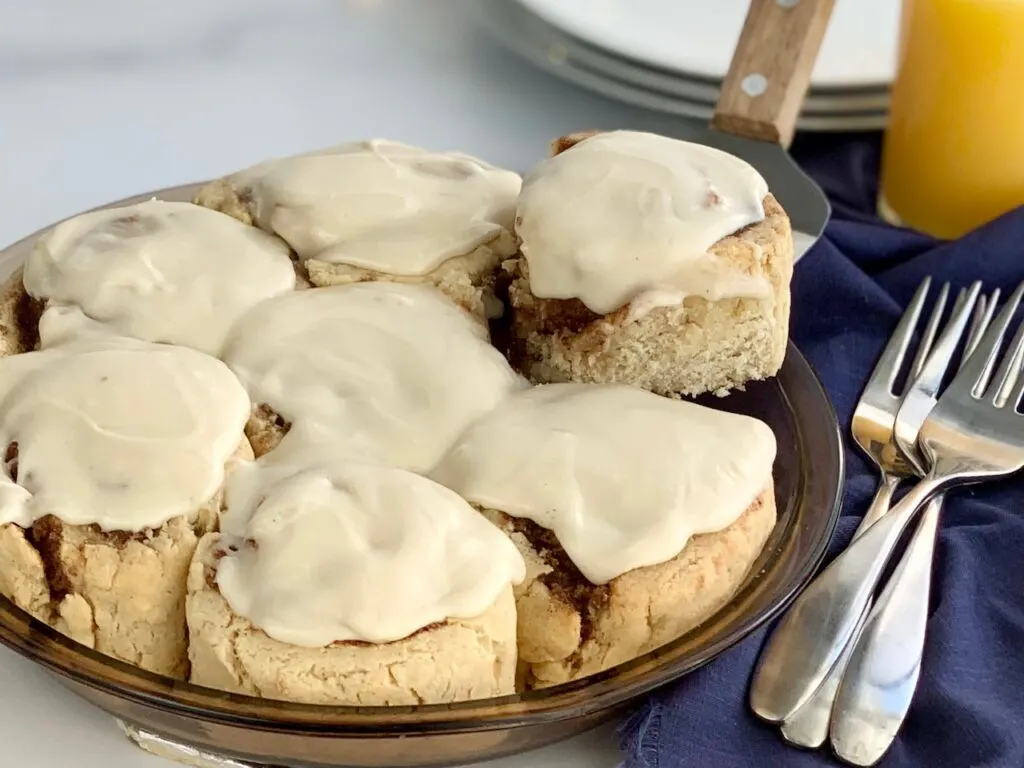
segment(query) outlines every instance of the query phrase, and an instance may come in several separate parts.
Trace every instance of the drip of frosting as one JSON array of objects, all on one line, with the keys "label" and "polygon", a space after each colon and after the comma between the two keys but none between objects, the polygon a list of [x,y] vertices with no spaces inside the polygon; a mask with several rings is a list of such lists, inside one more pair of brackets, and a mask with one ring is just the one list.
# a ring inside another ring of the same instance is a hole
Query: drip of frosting
[{"label": "drip of frosting", "polygon": [[776,450],[775,434],[760,420],[658,396],[640,389],[617,385],[551,384],[517,393],[470,426],[432,473],[432,477],[475,504],[529,520],[553,531],[565,551],[589,582],[601,585],[630,570],[667,561],[679,553],[693,535],[722,530],[735,522],[769,483]]},{"label": "drip of frosting", "polygon": [[96,525],[104,531],[139,531],[156,528],[175,516],[192,514],[217,492],[224,481],[225,465],[241,441],[251,405],[243,388],[224,363],[190,348],[148,344],[130,339],[96,338],[0,359],[0,447],[9,452],[0,479],[0,522],[27,526],[40,517],[51,514],[72,525]]},{"label": "drip of frosting", "polygon": [[747,272],[708,252],[714,243],[764,218],[763,200],[769,192],[765,181],[752,166],[732,155],[710,147],[641,132],[617,131],[596,135],[541,163],[524,180],[517,210],[517,233],[529,267],[530,291],[540,298],[580,300],[595,313],[606,314],[622,307],[645,291],[677,291],[680,297],[699,296],[712,300],[733,297],[765,297],[772,291],[766,277]]},{"label": "drip of frosting", "polygon": [[65,221],[40,238],[25,265],[24,284],[29,295],[56,304],[77,305],[88,316],[108,326],[115,333],[148,341],[180,344],[217,356],[226,334],[245,311],[262,300],[295,289],[295,274],[287,245],[275,237],[216,212],[190,203],[150,201],[127,207],[94,211]]},{"label": "drip of frosting", "polygon": [[268,300],[249,313],[225,345],[225,360],[247,388],[254,403],[266,404],[292,424],[291,431],[313,444],[337,443],[349,456],[417,471],[429,470],[468,424],[525,384],[488,340],[487,331],[480,323],[431,287],[387,282],[370,282],[297,292]]},{"label": "drip of frosting", "polygon": [[437,153],[382,139],[347,144],[308,154],[264,162],[231,178],[253,200],[258,226],[284,238],[301,257],[350,265],[390,274],[423,276],[450,258],[466,254],[512,230],[516,198],[522,185],[519,175],[457,152]]},{"label": "drip of frosting", "polygon": [[471,618],[484,613],[510,585],[523,581],[525,565],[513,543],[455,493],[421,476],[398,469],[337,459],[327,450],[316,460],[302,450],[292,451],[282,444],[285,456],[274,451],[259,462],[239,468],[228,481],[227,510],[223,524],[226,553],[217,563],[217,588],[232,609],[278,641],[304,647],[320,647],[341,641],[388,642],[402,639],[427,626],[451,618]]}]

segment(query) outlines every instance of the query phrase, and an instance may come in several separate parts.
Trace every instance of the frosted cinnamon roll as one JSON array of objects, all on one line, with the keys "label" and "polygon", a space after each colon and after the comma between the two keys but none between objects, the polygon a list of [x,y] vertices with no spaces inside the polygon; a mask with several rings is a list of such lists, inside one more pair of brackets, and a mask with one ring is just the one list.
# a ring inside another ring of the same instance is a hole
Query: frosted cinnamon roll
[{"label": "frosted cinnamon roll", "polygon": [[522,255],[504,264],[511,280],[512,360],[536,382],[567,381],[634,384],[664,395],[725,393],[750,381],[776,375],[787,345],[793,251],[790,221],[757,171],[740,159],[709,147],[631,130],[569,136],[553,146],[557,153],[526,175],[517,208],[516,227]]},{"label": "frosted cinnamon roll", "polygon": [[210,534],[201,542],[189,576],[188,613],[192,683],[262,697],[317,704],[356,705],[408,705],[442,703],[513,694],[516,668],[516,615],[511,586],[523,578],[524,563],[513,545],[452,491],[405,470],[351,461],[328,452],[288,451],[284,446],[232,476],[222,534]]},{"label": "frosted cinnamon roll", "polygon": [[771,471],[776,448],[773,432],[761,421],[655,395],[637,388],[615,385],[549,384],[515,394],[469,427],[431,475],[472,503],[511,538],[527,561],[526,578],[515,589],[519,618],[519,654],[532,686],[546,686],[593,674],[657,648],[706,621],[732,598],[761,552],[775,523],[775,504]]},{"label": "frosted cinnamon roll", "polygon": [[499,314],[502,308],[494,295],[494,276],[502,259],[514,253],[517,246],[511,233],[516,199],[522,182],[519,175],[458,152],[434,152],[391,141],[376,139],[346,144],[298,156],[268,161],[208,185],[196,196],[196,202],[273,233],[287,241],[306,268],[312,285],[323,286],[378,280],[434,285],[457,303],[482,318]]},{"label": "frosted cinnamon roll", "polygon": [[5,452],[0,484],[0,594],[78,642],[151,671],[181,678],[188,672],[184,606],[186,573],[199,538],[217,527],[224,479],[237,460],[252,456],[242,431],[250,409],[247,394],[229,370],[219,361],[191,349],[106,337],[0,359],[0,444]]}]

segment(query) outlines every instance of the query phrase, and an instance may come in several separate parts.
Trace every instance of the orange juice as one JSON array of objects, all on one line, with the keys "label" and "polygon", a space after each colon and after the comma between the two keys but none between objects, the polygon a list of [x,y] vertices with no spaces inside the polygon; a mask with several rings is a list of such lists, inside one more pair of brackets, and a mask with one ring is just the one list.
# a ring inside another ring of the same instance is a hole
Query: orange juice
[{"label": "orange juice", "polygon": [[880,209],[883,216],[940,237],[955,238],[1024,202],[1024,0],[904,0],[899,68],[892,92],[891,112],[883,150]]}]

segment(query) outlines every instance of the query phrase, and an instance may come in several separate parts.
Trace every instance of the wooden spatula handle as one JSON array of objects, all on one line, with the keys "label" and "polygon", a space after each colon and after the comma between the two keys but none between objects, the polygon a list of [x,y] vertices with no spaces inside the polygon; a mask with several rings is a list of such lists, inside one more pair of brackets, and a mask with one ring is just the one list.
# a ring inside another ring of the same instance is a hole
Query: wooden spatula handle
[{"label": "wooden spatula handle", "polygon": [[744,137],[788,145],[793,136],[797,119],[809,84],[812,71],[835,0],[751,0],[746,20],[717,104],[712,122],[717,129]]}]

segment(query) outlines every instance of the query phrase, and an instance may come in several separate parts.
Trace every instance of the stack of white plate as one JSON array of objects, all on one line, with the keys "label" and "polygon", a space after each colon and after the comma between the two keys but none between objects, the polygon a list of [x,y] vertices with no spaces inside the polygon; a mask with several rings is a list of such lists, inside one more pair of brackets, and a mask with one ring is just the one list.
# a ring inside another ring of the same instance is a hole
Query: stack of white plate
[{"label": "stack of white plate", "polygon": [[[582,86],[620,100],[659,111],[701,118],[710,118],[749,4],[744,0],[479,0],[482,18],[489,30],[510,48],[546,70]],[[885,126],[890,87],[895,68],[900,4],[899,0],[837,0],[816,65],[799,124],[802,130],[830,131],[879,129]]]}]

